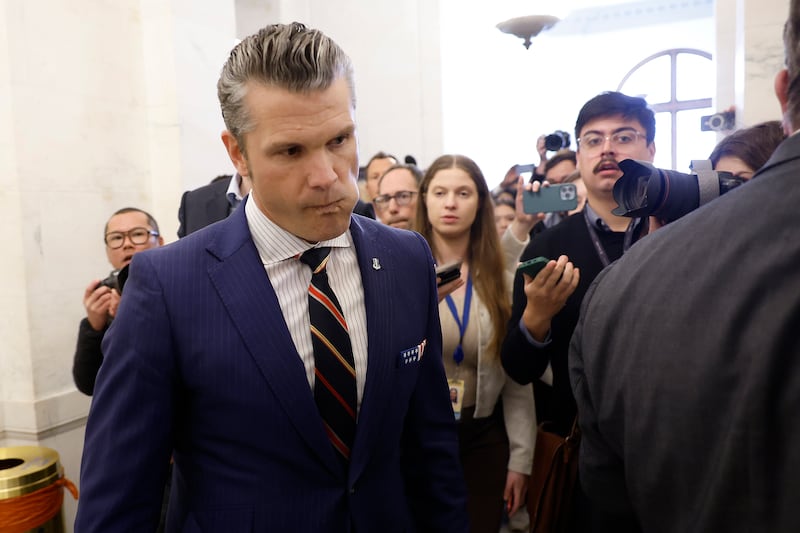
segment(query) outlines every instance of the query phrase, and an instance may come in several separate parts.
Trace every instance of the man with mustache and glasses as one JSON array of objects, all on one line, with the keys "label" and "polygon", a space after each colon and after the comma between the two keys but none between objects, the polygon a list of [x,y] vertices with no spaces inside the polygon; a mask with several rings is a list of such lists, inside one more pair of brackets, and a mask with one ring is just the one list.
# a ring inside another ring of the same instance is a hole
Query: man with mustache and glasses
[{"label": "man with mustache and glasses", "polygon": [[[655,152],[655,119],[645,100],[615,92],[607,92],[594,97],[583,106],[576,121],[575,134],[578,140],[577,163],[587,191],[587,203],[584,209],[534,237],[520,258],[522,262],[543,255],[551,260],[534,279],[518,273],[515,278],[512,316],[501,354],[503,366],[512,378],[522,384],[533,382],[538,422],[549,422],[556,433],[566,437],[576,417],[576,406],[569,380],[567,358],[570,339],[577,323],[582,299],[592,281],[604,267],[617,259],[647,231],[647,220],[614,216],[611,211],[617,206],[612,194],[614,185],[622,174],[618,166],[619,161],[630,158],[652,162]],[[574,531],[582,531],[605,520],[589,507],[579,488],[573,500],[572,518]]]}]

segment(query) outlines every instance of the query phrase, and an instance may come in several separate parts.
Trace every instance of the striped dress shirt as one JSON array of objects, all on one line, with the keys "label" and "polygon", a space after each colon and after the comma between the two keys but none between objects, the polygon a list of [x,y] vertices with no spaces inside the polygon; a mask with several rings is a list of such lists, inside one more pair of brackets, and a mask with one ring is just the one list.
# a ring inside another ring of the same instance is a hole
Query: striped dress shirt
[{"label": "striped dress shirt", "polygon": [[[245,212],[249,228],[260,257],[278,299],[284,319],[305,368],[309,385],[312,391],[314,386],[314,360],[308,306],[308,289],[312,274],[310,268],[296,259],[297,255],[312,247],[316,246],[284,230],[268,218],[258,207],[250,194],[245,205]],[[348,326],[355,363],[358,407],[360,409],[367,369],[367,332],[364,293],[358,259],[349,230],[333,239],[322,241],[317,246],[331,246],[331,255],[327,268],[329,282],[339,301]]]}]

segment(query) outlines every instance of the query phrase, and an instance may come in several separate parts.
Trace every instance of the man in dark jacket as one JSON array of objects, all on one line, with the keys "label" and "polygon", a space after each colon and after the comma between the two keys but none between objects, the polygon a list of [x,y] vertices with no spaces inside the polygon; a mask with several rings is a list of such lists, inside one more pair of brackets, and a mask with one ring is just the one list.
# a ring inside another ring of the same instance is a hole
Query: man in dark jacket
[{"label": "man in dark jacket", "polygon": [[119,210],[110,217],[105,227],[104,240],[107,257],[114,270],[109,277],[103,280],[94,279],[86,289],[83,301],[88,316],[81,320],[73,366],[73,377],[78,390],[88,395],[93,395],[96,376],[103,359],[101,348],[101,341],[118,307],[121,294],[121,286],[127,274],[127,266],[134,254],[140,251],[163,245],[163,239],[159,233],[158,225],[153,217],[141,209],[128,207]]},{"label": "man in dark jacket", "polygon": [[178,237],[181,238],[206,226],[225,218],[236,209],[243,199],[249,192],[251,187],[249,177],[237,174],[231,175],[220,175],[209,184],[190,191],[186,191],[182,196],[178,214],[179,222]]}]

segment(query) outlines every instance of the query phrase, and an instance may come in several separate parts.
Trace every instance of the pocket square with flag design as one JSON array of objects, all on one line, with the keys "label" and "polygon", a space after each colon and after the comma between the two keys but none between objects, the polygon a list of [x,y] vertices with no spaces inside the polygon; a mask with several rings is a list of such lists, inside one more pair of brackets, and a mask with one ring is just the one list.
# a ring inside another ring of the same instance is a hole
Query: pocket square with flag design
[{"label": "pocket square with flag design", "polygon": [[427,341],[424,338],[421,343],[411,348],[401,351],[398,361],[398,366],[402,366],[418,362],[422,359]]}]

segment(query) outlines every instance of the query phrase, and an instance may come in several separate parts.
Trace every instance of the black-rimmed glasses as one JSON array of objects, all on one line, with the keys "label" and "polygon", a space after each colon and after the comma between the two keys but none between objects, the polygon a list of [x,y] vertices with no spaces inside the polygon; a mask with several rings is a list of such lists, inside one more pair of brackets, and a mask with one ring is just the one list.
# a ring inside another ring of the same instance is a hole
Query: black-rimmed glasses
[{"label": "black-rimmed glasses", "polygon": [[386,194],[377,196],[372,200],[377,210],[381,210],[386,209],[393,198],[399,207],[405,206],[410,204],[412,200],[418,193],[417,191],[399,191],[393,195],[388,195]]},{"label": "black-rimmed glasses", "polygon": [[104,240],[106,245],[111,249],[117,249],[123,246],[126,237],[135,245],[141,245],[147,243],[150,238],[160,236],[157,231],[148,229],[143,227],[137,227],[125,232],[110,232],[105,235]]}]

